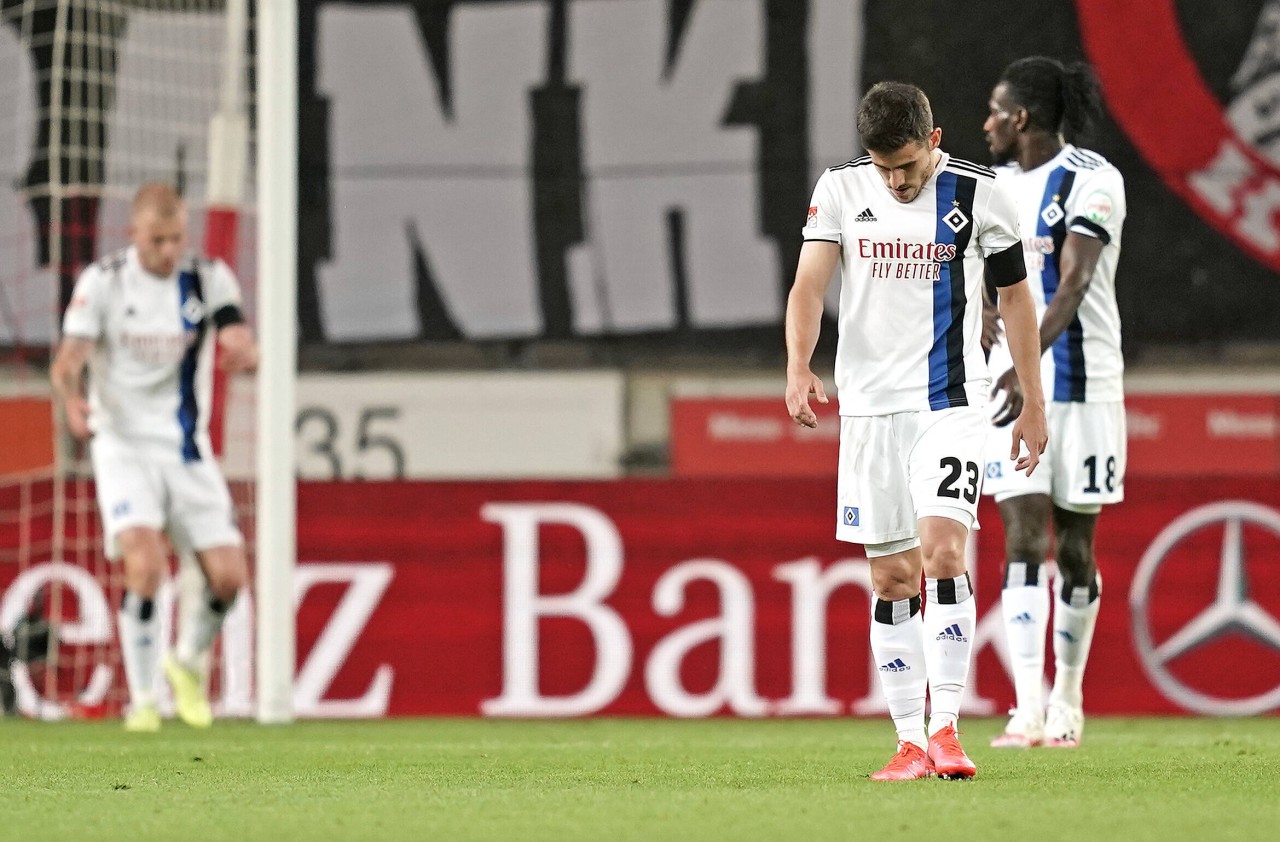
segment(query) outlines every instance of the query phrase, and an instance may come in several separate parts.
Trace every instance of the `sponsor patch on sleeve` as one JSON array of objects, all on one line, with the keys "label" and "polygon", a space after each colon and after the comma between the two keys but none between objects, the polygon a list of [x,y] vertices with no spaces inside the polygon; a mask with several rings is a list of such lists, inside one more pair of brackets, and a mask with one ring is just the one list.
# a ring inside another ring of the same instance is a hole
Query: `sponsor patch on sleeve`
[{"label": "sponsor patch on sleeve", "polygon": [[1113,203],[1111,198],[1106,192],[1096,191],[1088,196],[1084,202],[1083,213],[1086,219],[1099,224],[1107,222],[1113,214]]},{"label": "sponsor patch on sleeve", "polygon": [[818,206],[810,206],[808,209],[806,227],[817,227],[817,222]]}]

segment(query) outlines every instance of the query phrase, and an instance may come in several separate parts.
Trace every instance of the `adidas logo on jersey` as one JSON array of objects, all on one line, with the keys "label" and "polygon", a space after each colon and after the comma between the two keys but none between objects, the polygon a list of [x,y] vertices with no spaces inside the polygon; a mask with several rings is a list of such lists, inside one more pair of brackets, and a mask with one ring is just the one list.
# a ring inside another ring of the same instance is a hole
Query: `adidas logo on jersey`
[{"label": "adidas logo on jersey", "polygon": [[869,208],[866,208],[856,216],[854,220],[856,222],[878,222],[877,218]]},{"label": "adidas logo on jersey", "polygon": [[953,624],[941,632],[935,639],[938,640],[949,640],[957,642],[967,642],[969,638],[965,637],[957,624]]},{"label": "adidas logo on jersey", "polygon": [[912,669],[899,658],[897,658],[892,661],[883,665],[879,666],[879,671],[896,673],[908,671]]}]

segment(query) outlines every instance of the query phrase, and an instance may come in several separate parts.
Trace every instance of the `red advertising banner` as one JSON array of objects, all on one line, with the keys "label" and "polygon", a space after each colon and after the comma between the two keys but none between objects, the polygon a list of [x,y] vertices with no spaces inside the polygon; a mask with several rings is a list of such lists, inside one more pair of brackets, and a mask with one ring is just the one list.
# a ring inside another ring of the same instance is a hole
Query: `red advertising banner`
[{"label": "red advertising banner", "polygon": [[[300,551],[307,564],[376,565],[392,574],[362,628],[350,625],[351,647],[325,692],[333,700],[366,697],[384,673],[390,683],[386,713],[533,716],[627,714],[759,716],[869,714],[882,710],[867,647],[869,572],[859,547],[834,541],[835,492],[828,481],[676,481],[583,483],[305,485],[300,496]],[[1099,523],[1098,544],[1105,594],[1086,685],[1086,708],[1093,713],[1257,713],[1280,706],[1280,480],[1147,481],[1135,480],[1125,503],[1107,511]],[[1002,536],[998,516],[986,505],[972,565],[979,599],[978,653],[967,705],[972,713],[1003,713],[1013,700],[998,606]],[[300,603],[300,665],[313,656],[316,640],[357,587],[346,581],[311,593]]]},{"label": "red advertising banner", "polygon": [[[1138,394],[1125,397],[1129,437],[1128,476],[1280,476],[1280,394],[1215,393],[1211,394]],[[834,476],[837,461],[839,422],[834,403],[814,406],[819,418],[818,429],[801,428],[788,419],[781,398],[676,398],[672,400],[671,461],[673,472],[682,477],[801,476]]]},{"label": "red advertising banner", "polygon": [[[298,663],[295,696],[299,716],[468,715],[533,717],[606,715],[763,716],[878,715],[883,709],[867,646],[871,577],[860,547],[834,541],[834,484],[824,479],[489,483],[302,483],[299,496]],[[1280,707],[1280,479],[1133,480],[1124,503],[1104,512],[1096,538],[1105,591],[1086,684],[1086,710],[1099,714],[1185,713],[1252,714]],[[994,507],[984,500],[971,568],[978,599],[975,664],[966,704],[970,714],[1002,714],[1013,700],[999,606],[1003,535]],[[250,714],[252,595],[244,595],[223,638],[222,712]],[[64,564],[45,572],[74,591],[83,616],[61,618],[79,641],[114,639],[107,598],[92,574]],[[41,571],[0,564],[1,615],[15,618]],[[113,679],[91,667],[85,682]]]}]

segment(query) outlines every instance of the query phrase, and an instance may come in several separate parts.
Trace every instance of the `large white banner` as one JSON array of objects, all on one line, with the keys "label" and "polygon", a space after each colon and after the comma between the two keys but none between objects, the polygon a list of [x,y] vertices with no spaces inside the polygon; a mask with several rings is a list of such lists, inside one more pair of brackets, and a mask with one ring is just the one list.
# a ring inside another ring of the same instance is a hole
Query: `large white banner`
[{"label": "large white banner", "polygon": [[331,341],[585,336],[778,324],[794,266],[809,192],[819,171],[854,155],[862,12],[861,0],[622,0],[618,2],[458,2],[446,8],[419,0],[404,4],[321,4],[317,19],[315,88],[327,111],[328,245],[313,278],[324,336]]}]

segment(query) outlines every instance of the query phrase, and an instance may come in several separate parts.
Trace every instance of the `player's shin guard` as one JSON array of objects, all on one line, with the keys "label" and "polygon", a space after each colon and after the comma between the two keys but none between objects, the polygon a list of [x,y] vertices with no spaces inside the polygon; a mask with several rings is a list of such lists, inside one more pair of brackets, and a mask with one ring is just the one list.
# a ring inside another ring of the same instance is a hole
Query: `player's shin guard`
[{"label": "player's shin guard", "polygon": [[1092,585],[1069,588],[1063,585],[1055,608],[1053,622],[1054,631],[1055,677],[1050,702],[1062,704],[1075,709],[1082,708],[1082,687],[1085,668],[1096,624],[1100,603],[1101,579],[1098,575]]},{"label": "player's shin guard", "polygon": [[923,749],[927,748],[924,711],[927,683],[922,620],[920,616],[921,597],[917,595],[908,599],[893,601],[874,599],[870,636],[870,644],[880,678],[881,686],[900,740],[913,743]]},{"label": "player's shin guard", "polygon": [[924,650],[927,666],[930,697],[930,733],[936,733],[943,728],[956,723],[971,661],[972,642],[976,621],[976,606],[969,577],[967,573],[955,578],[926,579],[927,603],[924,613]]},{"label": "player's shin guard", "polygon": [[134,706],[151,706],[155,704],[155,688],[160,649],[159,626],[154,600],[140,597],[132,592],[125,592],[118,617],[120,641],[130,699]]},{"label": "player's shin guard", "polygon": [[1043,690],[1045,637],[1049,623],[1051,594],[1046,582],[1041,582],[1040,565],[1026,562],[1011,561],[1006,564],[1006,575],[1002,598],[1002,612],[1010,656],[1010,665],[1014,682],[1018,710],[1040,717],[1044,707]]}]

